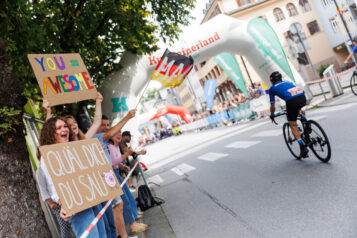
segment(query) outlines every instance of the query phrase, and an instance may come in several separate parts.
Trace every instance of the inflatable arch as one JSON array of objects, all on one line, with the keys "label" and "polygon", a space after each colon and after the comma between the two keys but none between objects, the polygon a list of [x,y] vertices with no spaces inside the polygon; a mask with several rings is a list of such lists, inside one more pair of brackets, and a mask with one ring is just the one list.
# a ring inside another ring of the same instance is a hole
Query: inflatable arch
[{"label": "inflatable arch", "polygon": [[[221,53],[225,52],[244,56],[255,69],[263,82],[270,87],[269,75],[276,70],[281,72],[285,80],[290,80],[294,82],[299,86],[305,89],[306,92],[310,92],[304,82],[301,76],[287,59],[278,39],[275,33],[267,22],[260,18],[256,18],[250,21],[241,21],[225,15],[219,15],[214,18],[197,27],[187,39],[181,39],[174,49],[169,50],[185,55],[190,55],[194,58],[194,63],[198,64]],[[124,67],[122,69],[110,75],[100,89],[104,97],[103,108],[103,114],[106,114],[115,123],[126,115],[127,111],[135,107],[138,102],[141,92],[149,81],[152,73],[156,66],[164,50],[160,50],[149,56],[137,56],[125,51],[119,63]],[[126,128],[130,128],[135,130],[136,123],[134,119],[126,125]],[[312,98],[311,94],[307,93],[308,100]]]}]

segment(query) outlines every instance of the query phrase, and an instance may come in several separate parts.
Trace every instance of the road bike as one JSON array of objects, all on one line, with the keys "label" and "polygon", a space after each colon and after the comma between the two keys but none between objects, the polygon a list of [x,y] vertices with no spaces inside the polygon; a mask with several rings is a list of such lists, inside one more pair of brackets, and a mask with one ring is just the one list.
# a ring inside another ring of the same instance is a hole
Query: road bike
[{"label": "road bike", "polygon": [[354,71],[351,77],[350,82],[351,92],[352,90],[353,94],[357,95],[357,70],[354,70]]},{"label": "road bike", "polygon": [[[331,156],[331,148],[329,140],[325,132],[321,126],[317,122],[313,120],[307,120],[304,111],[298,115],[297,122],[298,130],[301,135],[301,137],[307,147],[310,148],[314,155],[322,162],[326,163],[330,160]],[[300,146],[298,142],[295,138],[287,121],[283,126],[283,133],[285,142],[288,148],[291,153],[296,159],[301,160],[300,153]],[[286,115],[286,112],[275,113],[275,117]],[[273,121],[277,125],[279,124],[273,118]]]}]

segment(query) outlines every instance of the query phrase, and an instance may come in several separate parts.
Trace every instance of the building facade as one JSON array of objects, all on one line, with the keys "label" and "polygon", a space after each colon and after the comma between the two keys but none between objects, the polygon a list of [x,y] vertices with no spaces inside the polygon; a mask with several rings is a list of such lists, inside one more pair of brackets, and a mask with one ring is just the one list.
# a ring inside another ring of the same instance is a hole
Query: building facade
[{"label": "building facade", "polygon": [[[249,21],[251,19],[258,17],[265,19],[275,31],[282,45],[287,57],[301,74],[306,81],[315,79],[313,71],[308,61],[308,55],[316,69],[323,64],[334,63],[338,72],[340,65],[348,54],[348,50],[337,52],[333,48],[327,35],[331,32],[325,32],[325,28],[321,21],[317,9],[320,8],[311,2],[314,0],[211,0],[204,11],[205,15],[202,24],[219,14],[226,14],[237,19]],[[215,60],[211,59],[201,63],[199,68],[196,69],[202,86],[208,78],[214,78],[217,80],[216,103],[229,98],[238,91],[230,79],[214,61]],[[243,75],[247,87],[261,80],[254,69],[245,58],[237,55],[235,57]],[[304,42],[304,46],[308,49],[306,53],[302,51],[300,45],[296,44],[297,40],[293,36],[290,30],[294,23],[299,24],[301,36]]]}]

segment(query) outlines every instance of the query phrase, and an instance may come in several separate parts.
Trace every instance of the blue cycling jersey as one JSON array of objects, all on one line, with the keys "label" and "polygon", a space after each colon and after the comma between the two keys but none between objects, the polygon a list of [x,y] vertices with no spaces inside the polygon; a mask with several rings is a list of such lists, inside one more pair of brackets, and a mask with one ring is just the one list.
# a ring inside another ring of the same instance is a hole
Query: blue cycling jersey
[{"label": "blue cycling jersey", "polygon": [[273,104],[275,103],[275,96],[277,96],[286,101],[288,101],[291,99],[301,95],[304,95],[304,91],[300,88],[295,86],[293,83],[289,82],[282,81],[277,83],[276,83],[269,89],[270,103]]},{"label": "blue cycling jersey", "polygon": [[352,51],[353,53],[357,53],[357,45],[355,45]]}]

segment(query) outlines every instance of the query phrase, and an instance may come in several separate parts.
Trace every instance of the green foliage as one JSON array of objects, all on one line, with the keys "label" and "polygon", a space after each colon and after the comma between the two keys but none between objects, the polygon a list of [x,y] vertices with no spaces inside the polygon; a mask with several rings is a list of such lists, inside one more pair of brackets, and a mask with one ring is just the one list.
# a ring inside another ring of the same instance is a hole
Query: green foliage
[{"label": "green foliage", "polygon": [[124,51],[130,51],[136,54],[144,54],[153,52],[158,49],[157,44],[160,38],[167,42],[171,42],[177,38],[180,31],[179,26],[187,25],[192,17],[188,16],[189,10],[193,8],[195,0],[60,0],[15,0],[1,0],[0,5],[0,35],[8,42],[7,51],[11,71],[24,82],[25,89],[23,94],[29,98],[38,99],[42,98],[38,85],[27,58],[28,53],[80,53],[96,85],[100,86],[108,75],[115,70],[121,69],[118,60]]},{"label": "green foliage", "polygon": [[15,110],[13,107],[9,108],[5,106],[6,107],[1,108],[0,111],[0,136],[6,134],[10,132],[16,132],[16,130],[14,127],[14,125],[19,125],[20,123],[20,121],[18,121],[18,117],[15,117],[21,113],[21,110]]},{"label": "green foliage", "polygon": [[333,63],[329,63],[327,64],[321,64],[316,70],[318,73],[321,80],[323,77],[323,72]]}]

